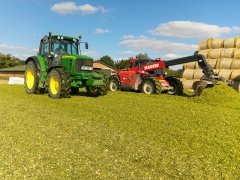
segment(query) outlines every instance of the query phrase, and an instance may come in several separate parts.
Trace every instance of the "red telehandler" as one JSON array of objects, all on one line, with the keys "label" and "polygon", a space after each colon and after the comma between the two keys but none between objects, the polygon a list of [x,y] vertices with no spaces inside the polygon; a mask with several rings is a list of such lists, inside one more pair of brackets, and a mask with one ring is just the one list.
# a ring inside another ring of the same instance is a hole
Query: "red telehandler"
[{"label": "red telehandler", "polygon": [[193,84],[193,89],[196,95],[200,95],[200,94],[204,88],[214,86],[219,80],[223,80],[221,77],[214,73],[213,69],[209,65],[204,57],[197,52],[192,56],[185,57],[172,60],[166,61],[160,59],[152,60],[149,59],[145,60],[130,59],[130,67],[126,69],[118,70],[116,74],[112,75],[109,79],[109,83],[108,87],[110,91],[116,91],[121,89],[124,90],[131,90],[140,91],[146,94],[159,94],[162,92],[166,92],[172,95],[183,95],[183,86],[181,81],[176,77],[170,76],[165,78],[165,69],[171,66],[197,61],[199,66],[202,70],[204,74],[201,79]]}]

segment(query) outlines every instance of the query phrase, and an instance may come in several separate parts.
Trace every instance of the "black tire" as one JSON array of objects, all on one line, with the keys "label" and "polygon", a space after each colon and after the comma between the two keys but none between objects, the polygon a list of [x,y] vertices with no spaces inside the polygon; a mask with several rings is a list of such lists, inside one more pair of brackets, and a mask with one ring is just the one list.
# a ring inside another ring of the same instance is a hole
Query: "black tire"
[{"label": "black tire", "polygon": [[108,89],[111,91],[116,91],[120,89],[120,81],[118,77],[116,76],[111,76],[109,79],[108,85]]},{"label": "black tire", "polygon": [[107,79],[104,80],[104,85],[103,85],[98,88],[99,92],[99,93],[101,96],[106,95],[108,91],[107,84]]},{"label": "black tire", "polygon": [[160,84],[158,79],[154,77],[149,77],[151,78],[148,78],[144,80],[143,81],[141,85],[141,92],[145,94],[161,94],[161,84]]},{"label": "black tire", "polygon": [[79,87],[71,87],[71,93],[72,95],[76,95],[79,94]]},{"label": "black tire", "polygon": [[96,97],[100,95],[99,88],[91,86],[87,86],[86,88],[87,92],[88,95],[92,97]]},{"label": "black tire", "polygon": [[36,94],[40,92],[41,92],[38,86],[39,86],[39,81],[40,75],[38,74],[40,74],[39,70],[38,70],[36,65],[33,61],[29,61],[27,64],[25,71],[24,78],[24,86],[26,93],[31,94]]},{"label": "black tire", "polygon": [[72,96],[70,94],[71,90],[70,84],[71,82],[69,73],[67,73],[64,69],[60,68],[55,68],[57,69],[52,69],[48,75],[47,83],[48,87],[48,93],[49,97],[57,99],[58,98],[68,98]]},{"label": "black tire", "polygon": [[170,85],[171,86],[173,87],[173,90],[169,90],[168,93],[168,94],[173,95],[183,95],[183,85],[182,83],[178,78],[174,77],[166,77],[165,79]]}]

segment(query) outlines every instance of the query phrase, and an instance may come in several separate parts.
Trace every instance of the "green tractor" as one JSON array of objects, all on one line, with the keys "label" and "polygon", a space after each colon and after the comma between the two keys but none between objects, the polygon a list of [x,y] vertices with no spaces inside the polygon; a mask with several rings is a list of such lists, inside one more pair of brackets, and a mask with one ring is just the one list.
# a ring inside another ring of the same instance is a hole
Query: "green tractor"
[{"label": "green tractor", "polygon": [[88,42],[81,42],[81,36],[79,36],[79,39],[73,37],[58,35],[52,35],[50,32],[49,35],[42,38],[40,42],[40,46],[39,50],[38,55],[27,58],[26,63],[25,78],[25,89],[26,93],[30,94],[34,94],[48,92],[48,95],[53,98],[66,98],[71,97],[71,94],[77,94],[80,88],[86,87],[87,94],[94,97],[107,94],[106,80],[104,76],[93,71],[93,59],[80,53],[80,43],[85,43],[85,48],[88,49]]}]

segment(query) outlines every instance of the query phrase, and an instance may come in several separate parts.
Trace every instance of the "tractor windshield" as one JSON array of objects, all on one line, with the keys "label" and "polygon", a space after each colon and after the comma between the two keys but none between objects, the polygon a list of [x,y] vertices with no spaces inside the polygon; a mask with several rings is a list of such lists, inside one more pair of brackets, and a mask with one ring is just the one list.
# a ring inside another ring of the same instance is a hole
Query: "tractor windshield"
[{"label": "tractor windshield", "polygon": [[55,54],[60,55],[77,55],[78,53],[78,46],[77,42],[72,41],[68,40],[63,40],[55,39],[53,42],[53,49]]}]

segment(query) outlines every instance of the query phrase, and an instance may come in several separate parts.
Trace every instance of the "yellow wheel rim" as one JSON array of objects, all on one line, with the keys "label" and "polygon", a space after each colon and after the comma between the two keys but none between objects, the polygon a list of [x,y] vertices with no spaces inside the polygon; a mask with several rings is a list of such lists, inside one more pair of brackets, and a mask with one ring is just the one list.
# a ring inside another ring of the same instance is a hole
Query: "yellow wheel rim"
[{"label": "yellow wheel rim", "polygon": [[33,68],[30,67],[27,71],[26,77],[26,81],[27,87],[28,89],[32,89],[34,85],[35,77],[34,76],[34,72]]},{"label": "yellow wheel rim", "polygon": [[54,93],[54,95],[57,94],[59,91],[59,85],[58,78],[56,76],[52,76],[50,79],[50,89],[53,95]]}]

